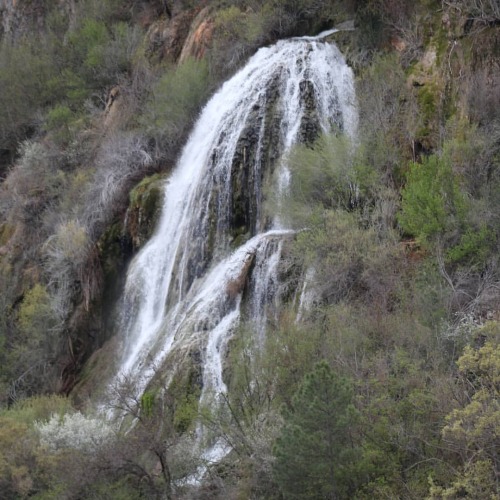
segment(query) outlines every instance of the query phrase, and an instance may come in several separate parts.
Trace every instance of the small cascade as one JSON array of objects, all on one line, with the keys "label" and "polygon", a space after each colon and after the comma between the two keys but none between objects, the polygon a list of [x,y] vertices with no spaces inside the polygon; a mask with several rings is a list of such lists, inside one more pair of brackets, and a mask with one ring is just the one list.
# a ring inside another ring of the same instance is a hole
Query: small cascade
[{"label": "small cascade", "polygon": [[250,286],[252,293],[250,300],[251,307],[250,312],[250,320],[254,327],[257,340],[257,345],[262,346],[264,340],[268,319],[276,319],[275,314],[278,308],[279,296],[278,268],[282,250],[283,240],[277,241],[267,241],[260,252],[256,255],[255,264],[251,277]]},{"label": "small cascade", "polygon": [[312,285],[316,271],[312,268],[308,268],[303,279],[302,287],[298,296],[298,300],[296,322],[299,323],[307,312],[310,310],[313,303],[318,298]]},{"label": "small cascade", "polygon": [[263,186],[276,182],[274,192],[281,193],[287,191],[290,175],[285,157],[294,143],[312,141],[320,133],[334,129],[354,133],[357,118],[354,103],[353,76],[337,48],[316,38],[284,40],[271,47],[260,49],[240,72],[226,82],[207,104],[194,128],[175,169],[166,183],[161,219],[154,235],[131,263],[121,304],[122,353],[113,384],[125,377],[134,382],[138,394],[145,389],[158,370],[172,372],[171,367],[195,350],[201,359],[202,389],[200,400],[202,405],[211,405],[218,395],[227,391],[223,374],[228,342],[242,320],[253,324],[259,341],[263,341],[268,320],[274,318],[279,300],[278,270],[284,241],[295,234],[274,217],[263,214]]}]

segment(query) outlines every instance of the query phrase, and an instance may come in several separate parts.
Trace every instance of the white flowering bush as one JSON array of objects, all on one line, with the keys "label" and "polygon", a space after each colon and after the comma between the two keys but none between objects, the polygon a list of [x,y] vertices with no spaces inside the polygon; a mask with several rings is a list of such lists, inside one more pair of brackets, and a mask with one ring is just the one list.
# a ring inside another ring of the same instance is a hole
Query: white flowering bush
[{"label": "white flowering bush", "polygon": [[107,421],[102,419],[87,417],[80,412],[70,414],[66,414],[62,417],[58,415],[53,415],[48,422],[36,422],[35,427],[39,435],[41,444],[54,451],[66,448],[70,448],[88,452],[96,451],[100,447],[110,442],[115,437],[115,429],[113,425]]},{"label": "white flowering bush", "polygon": [[446,339],[465,342],[470,342],[482,324],[472,313],[467,313],[456,317],[458,319],[452,324],[446,324],[443,329],[442,335]]}]

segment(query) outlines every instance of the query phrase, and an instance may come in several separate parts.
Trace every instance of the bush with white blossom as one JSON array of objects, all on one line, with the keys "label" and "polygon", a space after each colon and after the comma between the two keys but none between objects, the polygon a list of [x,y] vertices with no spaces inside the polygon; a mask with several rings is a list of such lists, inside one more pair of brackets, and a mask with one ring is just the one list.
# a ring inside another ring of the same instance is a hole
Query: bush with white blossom
[{"label": "bush with white blossom", "polygon": [[116,434],[115,427],[109,422],[103,419],[87,417],[80,412],[76,412],[62,416],[53,415],[48,422],[36,422],[35,427],[39,435],[41,444],[54,451],[66,448],[70,448],[90,452],[95,451],[100,447],[110,442]]}]

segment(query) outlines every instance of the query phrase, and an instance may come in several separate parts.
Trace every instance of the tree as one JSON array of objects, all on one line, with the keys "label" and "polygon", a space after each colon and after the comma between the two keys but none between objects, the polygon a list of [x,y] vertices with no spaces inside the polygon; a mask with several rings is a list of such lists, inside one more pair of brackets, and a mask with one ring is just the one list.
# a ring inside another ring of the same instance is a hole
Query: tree
[{"label": "tree", "polygon": [[9,391],[9,397],[13,402],[27,396],[39,393],[44,384],[48,386],[54,375],[54,364],[59,346],[58,331],[58,321],[51,307],[50,297],[45,287],[40,284],[36,284],[26,292],[19,308],[17,326],[17,336],[9,342],[8,363],[6,368],[10,369],[12,378]]},{"label": "tree", "polygon": [[312,372],[306,375],[301,385],[293,398],[291,407],[284,410],[284,426],[274,448],[276,460],[274,468],[275,477],[285,497],[299,499],[312,498],[331,499],[346,498],[353,489],[354,463],[357,453],[353,432],[357,417],[357,412],[352,404],[353,390],[350,381],[335,374],[327,363],[323,361],[317,364]]},{"label": "tree", "polygon": [[145,494],[145,498],[171,499],[180,497],[184,487],[189,489],[189,480],[198,469],[200,452],[196,440],[196,432],[192,432],[198,409],[189,394],[183,394],[179,371],[168,388],[160,384],[150,387],[144,392],[137,388],[132,378],[124,377],[112,387],[113,397],[110,407],[116,418],[123,419],[120,439],[109,448],[98,468],[106,476],[106,470],[112,470],[117,478],[127,477],[130,485]]},{"label": "tree", "polygon": [[499,325],[495,320],[482,327],[480,333],[482,340],[487,339],[479,350],[467,345],[457,363],[460,376],[462,402],[459,408],[454,409],[446,418],[446,424],[442,430],[443,438],[450,449],[456,451],[462,464],[448,488],[431,482],[431,499],[464,497],[469,498],[496,498],[500,489],[500,459],[498,451],[500,447],[500,362]]},{"label": "tree", "polygon": [[34,398],[30,398],[14,404],[8,409],[0,410],[0,497],[14,499],[31,497],[37,493],[50,489],[51,482],[55,485],[58,481],[53,474],[59,459],[55,455],[46,453],[41,447],[36,433],[33,428],[36,421],[44,421],[52,415],[61,415],[70,409],[70,400],[57,396],[40,396]]}]

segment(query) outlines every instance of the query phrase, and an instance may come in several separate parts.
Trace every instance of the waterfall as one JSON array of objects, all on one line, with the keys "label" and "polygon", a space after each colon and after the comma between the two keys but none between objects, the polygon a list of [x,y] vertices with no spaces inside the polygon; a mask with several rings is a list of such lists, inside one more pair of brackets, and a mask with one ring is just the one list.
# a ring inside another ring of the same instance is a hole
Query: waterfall
[{"label": "waterfall", "polygon": [[283,240],[294,236],[278,219],[266,215],[263,210],[263,186],[274,182],[277,194],[286,191],[290,175],[286,160],[287,153],[294,143],[308,140],[335,127],[349,133],[354,131],[356,124],[352,73],[335,45],[309,37],[278,42],[273,46],[260,49],[239,72],[221,87],[204,108],[173,172],[165,184],[162,214],[155,234],[131,263],[121,304],[122,353],[115,381],[127,376],[133,380],[137,391],[143,391],[156,372],[167,362],[174,364],[193,349],[200,353],[202,378],[201,404],[209,404],[218,393],[227,391],[223,376],[224,357],[230,337],[242,319],[249,320],[261,340],[265,334],[266,323],[278,299],[278,270]]}]

